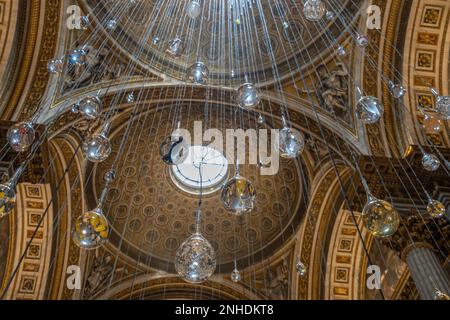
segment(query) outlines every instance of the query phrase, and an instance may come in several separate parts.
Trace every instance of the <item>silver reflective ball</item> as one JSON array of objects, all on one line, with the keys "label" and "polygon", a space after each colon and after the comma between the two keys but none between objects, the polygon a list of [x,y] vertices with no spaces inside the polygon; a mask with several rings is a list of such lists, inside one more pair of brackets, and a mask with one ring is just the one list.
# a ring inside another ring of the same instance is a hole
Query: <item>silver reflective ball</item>
[{"label": "silver reflective ball", "polygon": [[86,140],[83,145],[83,150],[86,158],[90,161],[96,163],[103,162],[108,158],[111,153],[111,145],[109,139],[102,134],[94,135]]},{"label": "silver reflective ball", "polygon": [[79,217],[77,219],[72,230],[72,239],[77,246],[83,249],[87,250],[91,250],[99,248],[107,242],[109,237],[109,225],[107,219],[100,208],[95,209],[84,213]]},{"label": "silver reflective ball", "polygon": [[181,57],[183,53],[184,49],[183,42],[180,38],[177,37],[169,41],[169,46],[167,50],[166,51],[173,59],[177,59]]},{"label": "silver reflective ball", "polygon": [[197,62],[194,64],[188,69],[187,74],[187,78],[189,82],[200,84],[205,84],[207,81],[209,77],[209,70],[207,66],[203,63],[201,62]]},{"label": "silver reflective ball", "polygon": [[433,154],[424,154],[422,160],[422,164],[425,170],[432,172],[437,171],[440,167],[441,164],[437,156]]},{"label": "silver reflective ball", "polygon": [[36,134],[32,124],[28,122],[20,122],[22,123],[17,123],[10,127],[7,133],[7,138],[8,142],[12,149],[18,152],[23,152],[29,149],[33,143],[35,139]]},{"label": "silver reflective ball", "polygon": [[201,15],[202,9],[200,2],[196,0],[193,0],[189,2],[186,7],[186,12],[189,17],[193,19],[195,19],[199,17]]},{"label": "silver reflective ball", "polygon": [[280,156],[284,158],[291,159],[295,158],[302,153],[305,147],[305,139],[303,134],[297,130],[292,128],[288,128],[286,127],[281,130],[278,137],[278,147],[280,154]]},{"label": "silver reflective ball", "polygon": [[87,97],[83,99],[79,102],[77,110],[80,113],[86,118],[90,120],[93,120],[97,118],[101,114],[102,110],[102,103],[99,97],[98,96],[94,96],[92,97]]},{"label": "silver reflective ball", "polygon": [[306,0],[304,4],[303,11],[304,14],[306,19],[313,22],[316,22],[323,18],[326,13],[326,6],[322,0]]},{"label": "silver reflective ball", "polygon": [[63,60],[61,59],[52,59],[50,60],[49,60],[47,65],[47,69],[50,74],[60,74],[63,70]]},{"label": "silver reflective ball", "polygon": [[239,270],[235,268],[232,272],[230,276],[231,280],[236,283],[240,282],[242,278],[241,274]]},{"label": "silver reflective ball", "polygon": [[75,50],[70,50],[67,55],[67,60],[70,65],[77,66],[84,65],[86,62],[86,52],[82,49],[73,49]]},{"label": "silver reflective ball", "polygon": [[250,83],[246,83],[239,87],[236,94],[236,102],[238,106],[244,109],[249,110],[254,108],[258,106],[261,101],[261,98],[259,90],[252,84]]},{"label": "silver reflective ball", "polygon": [[221,200],[226,210],[230,212],[235,215],[243,215],[249,213],[255,209],[256,205],[256,190],[253,184],[247,179],[243,177],[238,174],[232,178],[222,187]]},{"label": "silver reflective ball", "polygon": [[384,113],[384,107],[380,101],[376,97],[370,96],[366,96],[361,98],[358,102],[356,106],[356,114],[359,120],[366,124],[374,124],[379,121],[382,117]]},{"label": "silver reflective ball", "polygon": [[450,120],[450,96],[438,96],[436,99],[436,111],[442,119],[446,120]]}]

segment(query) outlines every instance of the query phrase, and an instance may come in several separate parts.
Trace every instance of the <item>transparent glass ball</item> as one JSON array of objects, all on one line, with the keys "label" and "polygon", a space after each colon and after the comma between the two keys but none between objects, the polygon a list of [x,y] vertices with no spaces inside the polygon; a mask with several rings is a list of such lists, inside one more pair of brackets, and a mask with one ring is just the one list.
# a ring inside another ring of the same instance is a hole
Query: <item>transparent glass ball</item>
[{"label": "transparent glass ball", "polygon": [[450,96],[438,96],[436,99],[436,111],[442,119],[449,120],[450,120]]},{"label": "transparent glass ball", "polygon": [[243,84],[240,88],[238,88],[236,96],[236,102],[238,106],[244,109],[249,110],[254,108],[258,106],[261,100],[260,93],[258,89],[252,84],[248,83]]},{"label": "transparent glass ball", "polygon": [[438,134],[441,132],[444,125],[443,120],[440,119],[434,116],[429,114],[425,114],[423,124],[424,130],[425,130],[427,134]]},{"label": "transparent glass ball", "polygon": [[0,219],[10,214],[14,208],[16,203],[16,196],[15,191],[13,186],[9,184],[0,184]]},{"label": "transparent glass ball", "polygon": [[391,236],[397,231],[400,221],[399,215],[395,209],[391,204],[387,202],[370,196],[367,203],[363,209],[362,215],[363,223],[366,229],[374,235],[374,236],[383,238]]},{"label": "transparent glass ball", "polygon": [[87,97],[81,100],[78,104],[76,110],[80,113],[86,118],[90,120],[95,120],[101,114],[102,110],[102,103],[98,96],[94,96],[92,97]]},{"label": "transparent glass ball", "polygon": [[372,96],[365,96],[360,99],[357,104],[356,109],[356,114],[358,118],[363,122],[367,124],[374,124],[379,121],[382,117],[384,113],[384,107],[382,103],[376,98]]},{"label": "transparent glass ball", "polygon": [[280,131],[278,139],[278,147],[280,154],[280,156],[284,158],[291,159],[295,158],[303,152],[305,145],[305,139],[303,134],[297,130],[292,128],[285,127]]},{"label": "transparent glass ball", "polygon": [[23,152],[29,149],[33,143],[35,139],[36,134],[32,124],[28,122],[20,122],[22,123],[17,123],[11,126],[7,132],[7,136],[8,142],[12,149],[18,152]]},{"label": "transparent glass ball", "polygon": [[187,74],[187,78],[190,82],[200,84],[205,84],[207,81],[209,77],[209,70],[207,66],[204,63],[200,62],[196,62],[189,68]]},{"label": "transparent glass ball", "polygon": [[180,38],[177,37],[169,41],[169,46],[167,50],[166,51],[173,59],[177,59],[181,57],[183,53],[184,49],[183,42]]},{"label": "transparent glass ball", "polygon": [[306,276],[307,272],[307,270],[306,266],[302,263],[300,259],[297,260],[296,268],[297,274],[301,277],[302,277]]},{"label": "transparent glass ball", "polygon": [[399,99],[403,97],[406,93],[406,92],[405,88],[401,85],[390,82],[389,85],[389,89],[391,93],[394,98]]},{"label": "transparent glass ball", "polygon": [[103,178],[103,179],[105,183],[109,183],[113,182],[116,178],[116,171],[114,170],[110,170],[106,172]]},{"label": "transparent glass ball", "polygon": [[86,62],[86,52],[82,49],[72,49],[74,50],[70,50],[67,55],[67,60],[70,65],[84,65]]},{"label": "transparent glass ball", "polygon": [[49,60],[47,65],[47,69],[50,74],[60,74],[63,70],[63,60],[61,59],[52,59],[50,60]]},{"label": "transparent glass ball", "polygon": [[181,136],[177,137],[172,136],[165,139],[160,146],[160,154],[164,162],[169,165],[178,165],[182,163],[186,160],[189,155],[189,145],[185,139]]},{"label": "transparent glass ball", "polygon": [[253,211],[256,205],[256,191],[253,184],[247,179],[238,174],[232,178],[222,187],[221,198],[223,204],[226,210],[234,214],[239,216]]},{"label": "transparent glass ball", "polygon": [[441,164],[439,160],[436,155],[432,154],[424,154],[422,160],[422,164],[424,169],[430,172],[432,172],[437,171],[440,167]]},{"label": "transparent glass ball", "polygon": [[213,274],[216,268],[216,255],[214,250],[208,240],[198,233],[195,233],[186,240],[179,248],[176,254],[175,261],[175,268],[180,277],[186,281],[192,283],[200,283],[209,279]]},{"label": "transparent glass ball", "polygon": [[440,218],[444,216],[446,212],[446,208],[445,208],[444,204],[436,200],[430,200],[428,203],[427,207],[427,211],[430,216],[434,218]]},{"label": "transparent glass ball", "polygon": [[111,146],[110,141],[107,137],[102,134],[97,134],[87,139],[83,144],[83,150],[86,158],[90,161],[96,163],[103,162],[108,158],[111,153]]},{"label": "transparent glass ball", "polygon": [[186,12],[189,17],[193,19],[194,19],[198,18],[201,14],[202,10],[201,4],[197,0],[193,0],[189,2],[186,7]]},{"label": "transparent glass ball", "polygon": [[80,216],[77,219],[72,230],[72,239],[76,245],[83,249],[89,250],[96,249],[100,247],[108,241],[109,235],[109,225],[107,219],[102,212],[100,208],[95,209],[84,213]]},{"label": "transparent glass ball", "polygon": [[240,282],[242,278],[241,274],[239,270],[235,268],[231,273],[230,277],[232,281],[236,283]]},{"label": "transparent glass ball", "polygon": [[115,30],[116,29],[118,24],[116,20],[115,19],[111,19],[106,22],[106,29],[110,30],[111,31]]},{"label": "transparent glass ball", "polygon": [[367,36],[359,34],[358,34],[355,39],[358,46],[362,47],[363,48],[367,47],[369,45],[369,41],[367,37]]},{"label": "transparent glass ball", "polygon": [[325,3],[321,0],[306,0],[305,4],[304,2],[303,12],[307,20],[315,22],[318,21],[323,18],[326,13],[327,12]]}]

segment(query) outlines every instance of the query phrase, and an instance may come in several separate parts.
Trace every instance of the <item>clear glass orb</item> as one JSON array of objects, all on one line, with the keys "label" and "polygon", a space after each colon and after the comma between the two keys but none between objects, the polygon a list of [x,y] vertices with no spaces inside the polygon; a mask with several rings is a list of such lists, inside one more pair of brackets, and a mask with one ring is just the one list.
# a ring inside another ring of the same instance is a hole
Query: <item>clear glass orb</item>
[{"label": "clear glass orb", "polygon": [[177,59],[181,57],[184,51],[183,42],[180,38],[177,37],[169,41],[169,46],[167,50],[166,51],[173,59]]},{"label": "clear glass orb", "polygon": [[74,65],[75,66],[80,65],[84,65],[86,62],[86,52],[82,49],[73,49],[75,50],[70,50],[67,55],[67,60],[70,65]]},{"label": "clear glass orb", "polygon": [[226,210],[236,215],[242,215],[253,211],[256,205],[256,191],[252,183],[247,179],[238,174],[232,178],[222,187],[221,198],[223,204]]},{"label": "clear glass orb", "polygon": [[196,62],[188,69],[187,74],[187,78],[189,82],[200,84],[205,84],[207,81],[209,77],[209,70],[207,66],[203,63],[201,62]]},{"label": "clear glass orb", "polygon": [[179,248],[176,254],[175,261],[175,268],[180,277],[186,281],[192,283],[200,283],[209,279],[213,274],[216,268],[216,254],[213,248],[206,238],[204,238],[201,234],[197,233],[189,237]]},{"label": "clear glass orb", "polygon": [[438,134],[441,132],[444,125],[443,120],[429,114],[425,114],[423,122],[423,127],[427,134]]},{"label": "clear glass orb", "polygon": [[326,14],[326,19],[329,20],[333,20],[336,16],[335,12],[333,11],[327,11]]},{"label": "clear glass orb", "polygon": [[300,277],[302,277],[306,276],[307,272],[307,269],[305,265],[301,262],[300,258],[297,259],[296,270],[297,272]]},{"label": "clear glass orb", "polygon": [[99,97],[98,96],[95,96],[91,97],[87,97],[81,100],[78,104],[76,110],[80,113],[86,118],[90,120],[95,120],[101,114],[102,110],[102,103]]},{"label": "clear glass orb", "polygon": [[430,216],[434,218],[440,218],[444,216],[446,212],[446,208],[445,208],[444,204],[436,200],[430,200],[428,203],[427,207],[427,211]]},{"label": "clear glass orb", "polygon": [[28,150],[33,143],[35,139],[36,134],[32,124],[28,122],[20,122],[22,123],[17,123],[10,127],[7,133],[8,142],[12,149],[18,152],[23,152]]},{"label": "clear glass orb", "polygon": [[440,167],[441,164],[439,160],[436,155],[432,154],[424,154],[422,160],[422,164],[425,170],[432,172],[437,171]]},{"label": "clear glass orb", "polygon": [[249,110],[254,108],[258,106],[261,100],[260,94],[259,91],[253,84],[249,83],[245,83],[245,84],[238,88],[236,96],[236,102],[238,106],[244,109]]},{"label": "clear glass orb", "polygon": [[110,141],[105,135],[101,134],[97,134],[87,139],[83,144],[83,150],[86,158],[90,161],[96,163],[103,162],[108,158],[111,153],[111,146]]},{"label": "clear glass orb", "polygon": [[337,50],[338,55],[342,57],[346,55],[347,53],[346,49],[342,46],[340,45]]},{"label": "clear glass orb", "polygon": [[201,4],[197,0],[193,0],[189,2],[186,7],[186,12],[189,17],[193,19],[194,19],[198,18],[201,14],[202,10]]},{"label": "clear glass orb", "polygon": [[16,203],[16,196],[14,188],[11,184],[5,183],[7,184],[0,184],[0,219],[10,214],[14,208]]},{"label": "clear glass orb", "polygon": [[116,171],[114,170],[110,170],[106,172],[103,179],[105,183],[110,183],[114,181],[116,177]]},{"label": "clear glass orb", "polygon": [[52,59],[50,60],[49,60],[47,65],[47,69],[50,74],[60,74],[63,70],[63,60],[61,59]]},{"label": "clear glass orb", "polygon": [[177,165],[181,164],[186,160],[189,155],[189,146],[186,140],[181,136],[172,136],[165,139],[160,146],[160,154],[164,162],[169,165]]},{"label": "clear glass orb", "polygon": [[450,120],[450,96],[437,96],[436,101],[436,111],[442,119],[446,120]]},{"label": "clear glass orb", "polygon": [[403,97],[406,93],[406,92],[405,88],[401,85],[397,84],[392,83],[394,82],[389,82],[389,89],[391,93],[391,94],[394,98],[399,99]]},{"label": "clear glass orb", "polygon": [[382,103],[376,98],[372,96],[363,96],[358,102],[356,108],[356,114],[359,120],[360,120],[364,123],[369,124],[374,124],[379,121],[382,117],[384,113],[384,107]]},{"label": "clear glass orb", "polygon": [[279,132],[278,143],[278,147],[280,154],[280,156],[284,158],[291,159],[295,158],[303,152],[305,145],[305,139],[303,134],[297,130],[292,128],[285,127]]},{"label": "clear glass orb", "polygon": [[389,203],[385,201],[369,196],[369,200],[363,209],[362,215],[364,227],[376,237],[382,237],[382,238],[391,236],[397,231],[400,221],[399,215],[393,206]]},{"label": "clear glass orb", "polygon": [[83,249],[89,250],[96,249],[100,247],[108,241],[109,235],[109,225],[107,219],[102,212],[100,208],[95,209],[84,213],[79,217],[77,219],[72,230],[72,239],[76,245]]},{"label": "clear glass orb", "polygon": [[266,120],[264,116],[261,114],[259,114],[257,121],[259,125],[261,125],[265,124]]},{"label": "clear glass orb", "polygon": [[116,29],[118,24],[116,20],[115,19],[111,19],[106,22],[106,29],[107,29],[111,31]]},{"label": "clear glass orb", "polygon": [[242,278],[240,271],[236,268],[232,271],[232,272],[230,276],[231,280],[236,283],[240,282]]},{"label": "clear glass orb", "polygon": [[323,18],[326,13],[327,12],[325,3],[321,0],[306,0],[304,4],[303,11],[304,14],[306,19],[310,21],[314,22],[318,21]]},{"label": "clear glass orb", "polygon": [[83,16],[81,17],[80,18],[80,25],[81,29],[85,30],[89,27],[90,23],[90,21],[89,16]]},{"label": "clear glass orb", "polygon": [[369,41],[367,37],[367,36],[359,34],[358,34],[355,39],[358,46],[362,47],[363,48],[367,47],[369,45]]},{"label": "clear glass orb", "polygon": [[135,102],[135,97],[134,93],[130,93],[128,94],[126,99],[128,103],[132,103]]}]

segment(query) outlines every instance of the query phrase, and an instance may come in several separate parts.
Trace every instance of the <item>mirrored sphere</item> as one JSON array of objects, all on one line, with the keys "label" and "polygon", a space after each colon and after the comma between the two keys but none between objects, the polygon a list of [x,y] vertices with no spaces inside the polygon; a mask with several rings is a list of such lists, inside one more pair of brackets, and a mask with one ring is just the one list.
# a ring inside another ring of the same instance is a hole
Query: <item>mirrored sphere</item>
[{"label": "mirrored sphere", "polygon": [[107,21],[106,25],[106,29],[110,30],[111,31],[116,29],[118,24],[116,20],[115,19],[111,19]]},{"label": "mirrored sphere", "polygon": [[167,50],[166,51],[173,59],[177,59],[180,58],[183,53],[184,47],[183,48],[183,43],[181,39],[177,37],[169,41],[169,46]]},{"label": "mirrored sphere", "polygon": [[444,125],[443,120],[429,114],[425,114],[423,124],[424,130],[425,130],[427,134],[438,134],[441,132]]},{"label": "mirrored sphere", "polygon": [[189,155],[189,146],[186,140],[182,136],[176,137],[177,136],[172,136],[165,139],[160,146],[160,154],[164,162],[169,165],[178,165],[182,163],[186,160]]},{"label": "mirrored sphere", "polygon": [[231,274],[230,277],[233,282],[237,283],[241,281],[242,277],[240,271],[238,269],[234,269]]},{"label": "mirrored sphere", "polygon": [[61,59],[52,59],[50,60],[49,60],[47,65],[47,69],[50,74],[60,74],[63,70],[63,60]]},{"label": "mirrored sphere", "polygon": [[363,209],[362,215],[364,227],[376,237],[387,237],[391,236],[395,233],[398,228],[400,221],[399,215],[393,206],[389,203],[385,201],[378,199],[374,198],[370,198],[368,202]]},{"label": "mirrored sphere", "polygon": [[193,19],[195,19],[199,17],[202,11],[201,5],[200,5],[199,1],[193,0],[189,2],[186,7],[186,12],[189,17]]},{"label": "mirrored sphere", "polygon": [[105,183],[110,183],[114,181],[116,177],[116,171],[114,170],[110,170],[106,172],[103,179]]},{"label": "mirrored sphere", "polygon": [[390,91],[392,95],[394,98],[399,99],[403,97],[406,93],[406,92],[405,88],[402,85],[391,83],[390,82],[389,87]]},{"label": "mirrored sphere", "polygon": [[35,131],[31,123],[27,122],[20,122],[22,123],[17,123],[11,126],[7,132],[7,136],[8,142],[12,149],[18,152],[23,152],[29,149],[33,143],[35,139]]},{"label": "mirrored sphere", "polygon": [[10,214],[13,209],[14,209],[16,201],[16,196],[14,188],[9,184],[0,184],[0,219]]},{"label": "mirrored sphere", "polygon": [[306,276],[307,272],[307,270],[306,266],[302,263],[300,259],[298,259],[296,266],[296,270],[299,276],[302,277]]},{"label": "mirrored sphere", "polygon": [[103,162],[108,158],[111,153],[111,145],[109,139],[102,134],[97,134],[87,139],[83,144],[83,150],[86,158],[90,161],[96,163]]},{"label": "mirrored sphere", "polygon": [[221,198],[223,204],[226,210],[236,215],[242,215],[250,212],[255,209],[256,203],[256,191],[252,183],[247,179],[243,177],[238,174],[232,178],[222,187]]},{"label": "mirrored sphere", "polygon": [[205,84],[207,81],[209,77],[209,70],[207,66],[203,63],[201,62],[197,62],[194,64],[188,69],[187,76],[188,81],[199,84]]},{"label": "mirrored sphere", "polygon": [[179,248],[176,254],[175,261],[175,268],[180,277],[186,281],[192,283],[200,283],[205,281],[212,276],[216,268],[216,255],[214,250],[210,243],[201,234],[197,233],[189,237]]},{"label": "mirrored sphere", "polygon": [[422,164],[425,170],[432,172],[433,172],[439,169],[441,164],[438,158],[433,154],[424,154],[422,160]]},{"label": "mirrored sphere", "polygon": [[373,124],[379,121],[383,115],[384,111],[384,107],[378,99],[374,97],[370,96],[365,96],[360,99],[357,104],[356,109],[356,114],[358,118],[363,122],[367,124]]},{"label": "mirrored sphere", "polygon": [[427,206],[427,211],[430,216],[434,218],[440,218],[444,216],[446,212],[446,208],[445,208],[444,204],[436,200],[430,200]]},{"label": "mirrored sphere", "polygon": [[86,53],[84,50],[80,49],[73,49],[75,50],[70,50],[67,55],[67,60],[70,65],[84,65],[86,62]]},{"label": "mirrored sphere", "polygon": [[72,230],[72,239],[76,245],[83,249],[89,250],[96,249],[103,245],[108,241],[109,233],[109,225],[107,220],[100,208],[95,209],[84,213],[79,217],[77,219]]},{"label": "mirrored sphere", "polygon": [[449,120],[450,120],[450,96],[438,96],[436,100],[436,111],[442,119]]},{"label": "mirrored sphere", "polygon": [[258,106],[261,100],[260,94],[258,89],[252,84],[248,83],[245,84],[238,88],[236,96],[236,102],[238,106],[244,109],[249,110],[254,108]]},{"label": "mirrored sphere", "polygon": [[85,117],[90,120],[95,120],[93,119],[99,118],[98,117],[102,111],[102,103],[99,97],[95,96],[93,97],[87,97],[81,100],[78,105],[77,110]]},{"label": "mirrored sphere", "polygon": [[355,40],[356,40],[357,45],[363,48],[368,46],[369,45],[369,41],[367,37],[364,35],[358,34]]},{"label": "mirrored sphere", "polygon": [[303,152],[305,146],[305,142],[304,135],[296,129],[286,127],[282,129],[279,133],[278,142],[278,147],[281,157],[290,159],[295,158]]},{"label": "mirrored sphere", "polygon": [[306,0],[305,4],[304,2],[303,12],[307,20],[315,22],[323,18],[326,13],[326,7],[325,3],[321,0]]}]

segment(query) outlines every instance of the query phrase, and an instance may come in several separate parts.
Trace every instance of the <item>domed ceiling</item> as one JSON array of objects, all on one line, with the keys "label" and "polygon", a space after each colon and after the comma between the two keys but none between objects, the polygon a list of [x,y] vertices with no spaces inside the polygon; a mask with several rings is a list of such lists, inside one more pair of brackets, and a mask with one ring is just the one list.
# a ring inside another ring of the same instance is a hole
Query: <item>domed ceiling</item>
[{"label": "domed ceiling", "polygon": [[[173,183],[170,173],[170,167],[163,163],[159,154],[160,142],[170,134],[175,114],[169,107],[143,114],[132,125],[129,139],[124,151],[118,162],[117,177],[110,192],[106,207],[113,230],[111,241],[120,251],[141,263],[163,270],[172,271],[175,253],[180,245],[194,230],[195,217],[194,212],[197,207],[198,197],[182,190]],[[284,243],[285,239],[294,233],[305,211],[306,199],[301,196],[305,191],[297,161],[280,162],[280,172],[274,176],[261,176],[255,165],[241,165],[241,172],[253,182],[257,191],[257,209],[247,216],[235,217],[224,209],[220,200],[220,191],[203,197],[203,233],[216,250],[218,259],[218,271],[223,272],[231,270],[235,257],[242,267],[270,256]],[[112,138],[113,152],[109,159],[96,167],[93,176],[94,194],[98,194],[103,186],[102,177],[111,167],[122,141],[126,128],[125,124],[116,128]],[[182,110],[183,127],[193,132],[194,121],[201,121],[204,116],[204,107],[185,106]],[[217,115],[211,114],[210,127],[219,127],[223,122],[217,123]],[[243,123],[249,123],[256,120],[245,116]],[[229,166],[229,176],[234,174],[235,166]],[[218,112],[227,112],[226,108],[218,106]],[[232,122],[228,121],[227,126],[232,126]]]}]

